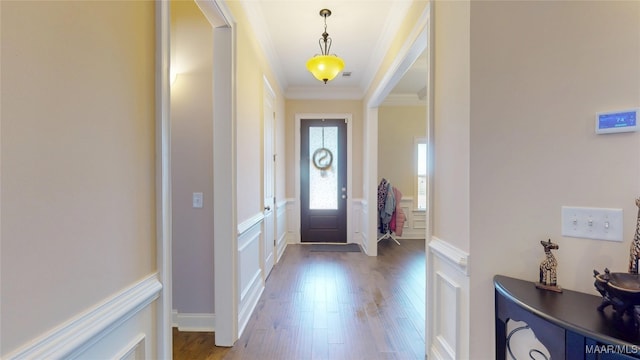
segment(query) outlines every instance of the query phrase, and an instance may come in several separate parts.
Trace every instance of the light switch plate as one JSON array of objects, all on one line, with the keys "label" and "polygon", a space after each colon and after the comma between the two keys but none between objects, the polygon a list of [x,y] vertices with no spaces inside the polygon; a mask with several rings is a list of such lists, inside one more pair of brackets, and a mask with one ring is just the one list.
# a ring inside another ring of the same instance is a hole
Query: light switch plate
[{"label": "light switch plate", "polygon": [[203,193],[201,192],[194,192],[193,195],[192,200],[193,208],[203,208]]},{"label": "light switch plate", "polygon": [[599,208],[576,207],[562,206],[561,210],[562,224],[562,235],[569,237],[594,239],[612,241],[623,241],[623,209]]}]

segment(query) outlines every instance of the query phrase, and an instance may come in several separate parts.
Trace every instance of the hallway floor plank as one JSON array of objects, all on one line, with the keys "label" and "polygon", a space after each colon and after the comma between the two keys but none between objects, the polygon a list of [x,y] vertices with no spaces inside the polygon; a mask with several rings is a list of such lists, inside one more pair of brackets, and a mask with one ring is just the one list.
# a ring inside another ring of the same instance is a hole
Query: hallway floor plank
[{"label": "hallway floor plank", "polygon": [[174,331],[174,359],[227,359],[231,360],[244,359],[296,360],[303,359],[398,359],[405,360],[425,358],[425,244],[424,240],[401,240],[401,246],[386,240],[378,244],[378,257],[369,257],[362,253],[344,252],[311,252],[309,245],[289,245],[280,261],[274,268],[267,281],[265,290],[242,336],[232,349],[213,347],[213,333],[190,333]]}]

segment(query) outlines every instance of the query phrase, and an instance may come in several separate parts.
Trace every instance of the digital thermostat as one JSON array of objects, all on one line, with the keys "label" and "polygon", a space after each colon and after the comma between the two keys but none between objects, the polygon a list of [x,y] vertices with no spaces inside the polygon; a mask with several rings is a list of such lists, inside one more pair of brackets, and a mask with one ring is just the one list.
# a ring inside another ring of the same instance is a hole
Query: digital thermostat
[{"label": "digital thermostat", "polygon": [[613,112],[605,112],[597,113],[596,116],[595,130],[597,134],[615,133],[622,132],[639,131],[638,122],[639,109],[632,109]]}]

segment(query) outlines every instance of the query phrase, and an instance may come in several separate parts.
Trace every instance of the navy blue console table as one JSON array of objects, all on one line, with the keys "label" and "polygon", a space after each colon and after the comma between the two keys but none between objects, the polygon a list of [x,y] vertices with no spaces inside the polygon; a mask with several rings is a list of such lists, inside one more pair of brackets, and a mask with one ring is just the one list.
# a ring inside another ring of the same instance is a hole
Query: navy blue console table
[{"label": "navy blue console table", "polygon": [[[496,360],[512,359],[507,350],[507,323],[509,319],[526,322],[537,338],[548,350],[552,359],[565,359],[569,360],[580,359],[604,359],[619,360],[640,359],[640,337],[630,322],[615,320],[610,306],[603,313],[597,310],[602,297],[569,290],[565,290],[561,293],[537,289],[535,283],[496,274],[494,278],[495,297]],[[541,358],[538,354],[533,354],[535,360]]]}]

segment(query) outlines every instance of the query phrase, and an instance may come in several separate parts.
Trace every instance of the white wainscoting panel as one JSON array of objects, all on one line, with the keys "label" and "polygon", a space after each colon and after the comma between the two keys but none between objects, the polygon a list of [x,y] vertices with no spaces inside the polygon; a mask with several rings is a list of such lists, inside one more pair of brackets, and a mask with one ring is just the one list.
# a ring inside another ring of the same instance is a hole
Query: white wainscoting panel
[{"label": "white wainscoting panel", "polygon": [[[248,220],[253,222],[252,226],[248,224],[242,226],[243,232],[238,234],[238,255],[237,253],[239,303],[238,306],[238,337],[240,337],[253,312],[264,289],[264,282],[261,275],[261,259],[260,244],[262,235],[261,228],[261,221],[254,222],[255,216]],[[241,229],[240,224],[237,228]]]},{"label": "white wainscoting panel", "polygon": [[366,232],[363,224],[365,224],[363,214],[366,210],[363,204],[363,199],[353,199],[351,209],[352,207],[352,214],[351,218],[353,222],[352,230],[353,232],[352,236],[353,242],[365,247],[365,238],[362,234]]},{"label": "white wainscoting panel", "polygon": [[139,334],[136,338],[115,356],[114,359],[121,360],[142,360],[146,359],[146,341],[145,343],[146,336],[143,334]]},{"label": "white wainscoting panel", "polygon": [[444,261],[448,263],[457,271],[464,275],[468,276],[468,264],[469,254],[459,249],[453,245],[435,237],[434,236],[429,244],[430,252],[437,256]]},{"label": "white wainscoting panel", "polygon": [[368,247],[368,203],[364,198],[359,200],[360,213],[355,215],[359,216],[360,232],[359,237],[360,241],[360,245],[361,245],[365,254],[369,254]]},{"label": "white wainscoting panel", "polygon": [[435,286],[436,290],[435,307],[438,311],[434,320],[434,328],[436,331],[436,344],[435,348],[448,359],[456,359],[458,338],[457,332],[459,328],[458,306],[460,303],[460,285],[438,270],[435,275],[436,279]]},{"label": "white wainscoting panel", "polygon": [[294,243],[298,243],[300,237],[299,230],[298,219],[296,219],[296,203],[295,199],[288,198],[290,199],[286,199],[286,228],[287,233],[286,235],[287,239],[287,243],[293,244]]},{"label": "white wainscoting panel", "polygon": [[287,238],[288,230],[287,226],[288,222],[288,217],[287,210],[289,207],[289,200],[285,200],[276,204],[276,263],[279,262],[286,248],[287,244]]},{"label": "white wainscoting panel", "polygon": [[400,205],[407,218],[403,228],[402,236],[398,237],[400,239],[425,239],[426,235],[426,211],[422,210],[416,210],[414,202],[412,197],[403,197]]},{"label": "white wainscoting panel", "polygon": [[428,268],[427,293],[427,299],[433,299],[427,310],[428,327],[427,332],[427,343],[429,347],[429,358],[436,359],[462,359],[469,358],[469,326],[468,322],[469,294],[468,254],[449,243],[433,236],[429,243],[427,264]]},{"label": "white wainscoting panel", "polygon": [[[154,328],[149,320],[154,316],[152,308],[160,294],[162,286],[156,273],[106,299],[86,312],[81,313],[41,336],[32,340],[24,346],[6,355],[4,359],[71,359],[99,354],[103,357],[113,357],[113,349],[121,348],[132,340],[123,341],[132,331],[141,332],[153,332]],[[108,348],[111,353],[106,353]]]},{"label": "white wainscoting panel", "polygon": [[353,226],[353,230],[354,236],[355,238],[355,234],[357,234],[361,233],[362,229],[362,220],[361,216],[362,210],[362,200],[360,199],[353,199],[352,202],[353,216],[352,216],[354,220]]}]

